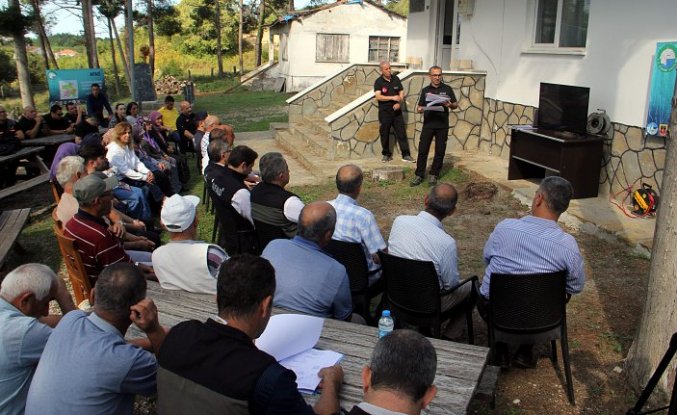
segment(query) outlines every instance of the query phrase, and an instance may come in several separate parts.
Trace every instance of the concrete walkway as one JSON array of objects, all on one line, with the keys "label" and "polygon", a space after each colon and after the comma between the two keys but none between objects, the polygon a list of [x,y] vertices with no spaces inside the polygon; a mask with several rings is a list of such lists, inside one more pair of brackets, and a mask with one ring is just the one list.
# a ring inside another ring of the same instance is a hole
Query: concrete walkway
[{"label": "concrete walkway", "polygon": [[[605,238],[617,239],[626,243],[640,253],[648,256],[651,251],[655,226],[655,217],[637,218],[629,218],[620,209],[610,202],[608,195],[601,195],[596,198],[578,199],[572,201],[568,210],[560,220],[573,228]],[[335,176],[337,169],[348,162],[347,160],[327,160],[321,156],[313,155],[310,150],[301,148],[290,151],[280,146],[274,138],[272,130],[259,132],[237,133],[235,142],[250,146],[259,153],[259,157],[268,152],[275,151],[285,154],[291,172],[290,186],[300,186],[324,183]],[[529,206],[538,186],[538,180],[507,180],[508,161],[488,155],[468,151],[450,153],[458,167],[462,167],[483,176],[499,185],[512,190],[513,195]],[[363,169],[366,174],[376,168],[384,166],[379,156],[352,161]],[[387,165],[413,170],[414,164],[400,161],[397,157]],[[302,153],[303,163],[298,160]],[[308,166],[308,160],[312,161],[312,166]]]}]

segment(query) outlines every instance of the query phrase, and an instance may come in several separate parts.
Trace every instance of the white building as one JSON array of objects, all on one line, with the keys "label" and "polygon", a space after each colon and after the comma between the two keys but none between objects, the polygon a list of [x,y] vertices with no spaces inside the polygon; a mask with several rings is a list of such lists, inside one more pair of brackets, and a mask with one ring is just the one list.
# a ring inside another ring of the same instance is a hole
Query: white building
[{"label": "white building", "polygon": [[[291,15],[281,18],[270,26],[271,36],[279,36],[279,42],[270,42],[278,47],[277,54],[279,63],[267,70],[266,77],[285,77],[285,91],[299,91],[354,63],[365,63],[389,60],[394,63],[403,62],[406,56],[405,43],[407,28],[407,19],[369,0],[349,0],[336,2],[315,9],[298,11]],[[270,57],[275,56],[271,49]]]},{"label": "white building", "polygon": [[496,135],[503,127],[504,118],[492,120],[492,112],[498,113],[502,106],[534,107],[538,105],[539,84],[543,82],[590,87],[589,112],[604,108],[614,123],[606,153],[605,168],[611,188],[620,189],[638,179],[660,185],[664,160],[664,139],[644,138],[643,129],[647,115],[651,69],[657,42],[677,41],[677,27],[670,24],[668,16],[677,15],[677,2],[673,0],[642,2],[627,0],[410,0],[407,38],[408,62],[419,58],[424,69],[436,63],[446,69],[471,68],[487,72],[485,97],[489,106],[489,128],[483,131],[483,138],[491,141],[490,151],[506,158],[510,137]]}]

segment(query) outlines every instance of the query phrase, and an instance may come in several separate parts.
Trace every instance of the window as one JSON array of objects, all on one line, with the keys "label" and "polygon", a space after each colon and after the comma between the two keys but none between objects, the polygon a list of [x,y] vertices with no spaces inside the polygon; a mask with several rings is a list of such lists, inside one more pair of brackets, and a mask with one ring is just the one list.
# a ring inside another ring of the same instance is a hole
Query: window
[{"label": "window", "polygon": [[317,34],[316,41],[316,62],[333,62],[344,63],[349,62],[349,35],[345,34]]},{"label": "window", "polygon": [[387,37],[369,36],[369,47],[368,58],[369,62],[378,62],[382,61],[397,62],[399,61],[399,53],[400,37]]},{"label": "window", "polygon": [[586,45],[590,0],[536,0],[536,12],[534,46],[539,47],[572,48],[585,48]]},{"label": "window", "polygon": [[282,33],[280,39],[281,60],[283,61],[287,61],[288,59],[288,34],[286,33]]}]

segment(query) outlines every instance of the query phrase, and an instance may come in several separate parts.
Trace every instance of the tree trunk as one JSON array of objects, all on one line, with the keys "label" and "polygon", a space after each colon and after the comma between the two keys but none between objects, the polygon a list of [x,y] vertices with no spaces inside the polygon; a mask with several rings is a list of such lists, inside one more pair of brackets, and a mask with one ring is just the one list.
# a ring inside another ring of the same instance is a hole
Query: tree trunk
[{"label": "tree trunk", "polygon": [[261,65],[262,57],[262,45],[263,27],[265,12],[265,0],[260,0],[259,13],[259,17],[258,21],[256,42],[255,49],[255,66],[257,67]]},{"label": "tree trunk", "polygon": [[91,68],[99,68],[95,29],[94,24],[92,0],[82,0],[82,7],[85,38],[85,44],[87,49],[88,61]]},{"label": "tree trunk", "polygon": [[240,75],[244,75],[243,56],[243,0],[239,0],[239,22],[238,41],[239,67]]},{"label": "tree trunk", "polygon": [[289,12],[293,12],[295,9],[294,4],[294,0],[289,0],[288,5]]},{"label": "tree trunk", "polygon": [[223,62],[222,43],[222,36],[221,13],[221,9],[220,0],[215,0],[215,25],[217,33],[217,55],[218,77],[221,78],[224,76]]},{"label": "tree trunk", "polygon": [[154,32],[153,23],[154,25],[153,12],[153,0],[147,0],[147,13],[148,25],[149,47],[149,61],[151,76],[151,78],[154,78],[155,62],[155,51]]},{"label": "tree trunk", "polygon": [[120,97],[120,82],[119,73],[116,56],[114,38],[113,39],[112,20],[114,19],[107,18],[108,27],[112,61],[114,77],[115,84],[115,88],[116,96]]},{"label": "tree trunk", "polygon": [[41,9],[39,0],[32,0],[32,4],[36,18],[35,25],[36,31],[39,37],[46,69],[52,68],[58,69],[58,65],[52,50],[51,45],[45,30],[44,23],[41,13]]},{"label": "tree trunk", "polygon": [[[643,388],[667,349],[672,335],[677,329],[677,298],[675,294],[677,290],[677,221],[673,220],[677,215],[677,103],[674,99],[677,95],[677,82],[674,92],[661,191],[662,195],[658,208],[651,260],[649,283],[643,312],[638,333],[629,351],[626,364],[628,376],[633,385],[639,389]],[[673,359],[655,389],[660,400],[667,400],[671,392],[677,369],[677,360]]]},{"label": "tree trunk", "polygon": [[41,50],[40,53],[43,60],[43,63],[45,67],[45,69],[50,69],[50,64],[49,59],[47,55],[46,48],[45,39],[42,35],[39,28],[39,24],[36,18],[36,22],[34,24],[34,29],[37,34],[38,32],[38,38]]},{"label": "tree trunk", "polygon": [[[15,58],[17,70],[17,78],[19,85],[20,93],[23,106],[35,106],[31,82],[30,77],[26,47],[24,36],[24,30],[22,29],[18,32],[12,34]],[[9,7],[15,9],[17,13],[21,13],[20,0],[10,0]]]},{"label": "tree trunk", "polygon": [[123,66],[125,70],[125,74],[130,94],[133,94],[131,82],[130,67],[125,57],[124,50],[116,27],[115,20],[111,19],[111,23],[114,34],[120,55],[121,61]]},{"label": "tree trunk", "polygon": [[23,107],[30,106],[35,106],[32,88],[28,66],[28,59],[26,50],[26,46],[23,33],[13,35],[14,44],[14,48],[19,86],[22,104]]}]

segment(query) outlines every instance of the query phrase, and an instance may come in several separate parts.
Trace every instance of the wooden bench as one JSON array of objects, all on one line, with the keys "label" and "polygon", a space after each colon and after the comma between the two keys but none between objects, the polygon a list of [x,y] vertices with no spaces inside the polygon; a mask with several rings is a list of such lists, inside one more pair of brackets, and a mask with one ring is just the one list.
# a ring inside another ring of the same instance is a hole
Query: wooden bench
[{"label": "wooden bench", "polygon": [[16,153],[0,157],[0,165],[9,161],[26,159],[35,162],[41,173],[39,176],[26,180],[20,182],[12,186],[0,190],[0,200],[20,192],[31,188],[46,182],[49,180],[49,170],[41,158],[38,154],[46,148],[42,147],[25,147],[16,152]]},{"label": "wooden bench", "polygon": [[4,210],[0,216],[0,233],[3,237],[0,240],[0,269],[2,268],[8,253],[13,247],[20,254],[24,254],[25,250],[18,244],[17,239],[27,220],[30,212],[30,208],[26,208],[24,209],[20,209],[5,211]]}]

